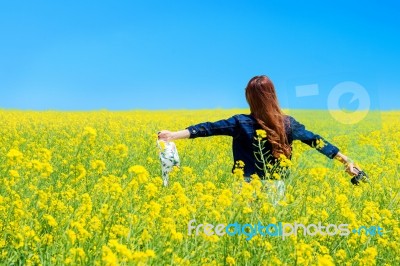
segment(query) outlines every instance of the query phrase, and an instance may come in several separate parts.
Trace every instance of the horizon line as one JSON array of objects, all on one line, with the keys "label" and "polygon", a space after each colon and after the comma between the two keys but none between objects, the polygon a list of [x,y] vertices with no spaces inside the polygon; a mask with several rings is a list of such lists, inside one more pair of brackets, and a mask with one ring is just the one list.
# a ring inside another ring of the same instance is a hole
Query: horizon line
[{"label": "horizon line", "polygon": [[[218,110],[249,110],[249,108],[238,107],[226,108],[219,107],[211,108],[172,108],[156,109],[152,108],[122,109],[110,109],[106,108],[92,109],[54,109],[50,108],[46,109],[34,109],[2,108],[0,106],[0,111],[9,111],[32,112],[102,112],[100,111],[107,112],[120,112],[143,111],[155,111],[153,112],[160,111],[195,111]],[[349,111],[349,113],[361,112],[370,111],[380,111],[387,112],[396,111],[400,111],[400,109],[369,109],[357,110],[353,111],[344,109],[332,109],[310,108],[280,108],[284,111],[294,110],[295,111],[305,111],[303,110],[312,111]]]}]

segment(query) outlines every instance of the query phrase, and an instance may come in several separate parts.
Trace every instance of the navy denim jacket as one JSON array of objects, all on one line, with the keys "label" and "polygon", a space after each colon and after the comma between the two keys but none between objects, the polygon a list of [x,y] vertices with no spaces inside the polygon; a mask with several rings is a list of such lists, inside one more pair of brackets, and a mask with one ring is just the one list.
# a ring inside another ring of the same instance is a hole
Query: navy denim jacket
[{"label": "navy denim jacket", "polygon": [[[256,160],[254,156],[255,148],[253,144],[255,140],[255,134],[257,129],[261,129],[261,127],[252,115],[239,114],[227,119],[221,120],[214,122],[206,122],[190,126],[187,128],[190,133],[190,138],[205,137],[216,135],[225,135],[233,137],[232,148],[233,152],[234,162],[240,160],[244,162],[244,175],[249,176],[256,173],[261,177],[263,177],[264,173],[256,167]],[[316,149],[320,152],[330,158],[334,158],[339,151],[339,149],[325,140],[320,136],[305,129],[305,126],[298,122],[292,116],[286,116],[285,123],[286,133],[290,146],[294,140],[299,140],[307,144],[312,147],[316,147],[317,144],[317,140],[323,140],[325,144],[322,148]],[[267,141],[265,148],[271,151],[273,146]]]}]

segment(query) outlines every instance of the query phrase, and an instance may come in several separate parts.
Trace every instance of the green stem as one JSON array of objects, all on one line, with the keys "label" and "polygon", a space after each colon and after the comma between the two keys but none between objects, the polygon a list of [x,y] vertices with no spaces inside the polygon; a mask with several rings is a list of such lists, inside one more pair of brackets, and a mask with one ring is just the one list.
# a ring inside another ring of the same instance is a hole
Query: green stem
[{"label": "green stem", "polygon": [[261,145],[261,142],[259,138],[258,140],[258,147],[260,151],[261,159],[263,164],[264,176],[266,177],[268,170],[267,172],[267,168],[264,156]]}]

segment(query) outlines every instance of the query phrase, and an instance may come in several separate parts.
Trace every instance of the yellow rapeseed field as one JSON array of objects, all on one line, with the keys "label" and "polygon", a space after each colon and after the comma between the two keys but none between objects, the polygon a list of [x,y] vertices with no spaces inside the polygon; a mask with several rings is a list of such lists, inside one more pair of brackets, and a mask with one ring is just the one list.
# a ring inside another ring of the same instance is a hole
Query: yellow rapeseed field
[{"label": "yellow rapeseed field", "polygon": [[[161,170],[156,143],[157,132],[162,129],[179,130],[196,123],[222,119],[238,113],[248,113],[248,110],[206,110],[202,111],[56,112],[0,111],[0,264],[8,265],[400,265],[400,235],[399,220],[400,184],[399,180],[400,136],[400,112],[372,112],[359,123],[347,125],[336,121],[328,111],[288,111],[299,121],[337,146],[360,165],[370,177],[370,183],[353,186],[339,161],[330,160],[305,144],[295,142],[290,177],[286,181],[286,196],[277,204],[272,204],[258,179],[244,184],[240,175],[231,173],[232,163],[231,138],[223,136],[176,141],[182,167],[172,170],[168,187],[162,187]],[[383,235],[369,234],[365,231],[348,235],[304,235],[300,233],[288,237],[256,235],[247,241],[246,235],[212,235],[200,230],[198,235],[188,233],[188,222],[194,219],[196,224],[224,224],[237,223],[254,225],[260,222],[267,224],[287,223],[318,224],[348,224],[349,229],[376,226],[383,228]]]}]

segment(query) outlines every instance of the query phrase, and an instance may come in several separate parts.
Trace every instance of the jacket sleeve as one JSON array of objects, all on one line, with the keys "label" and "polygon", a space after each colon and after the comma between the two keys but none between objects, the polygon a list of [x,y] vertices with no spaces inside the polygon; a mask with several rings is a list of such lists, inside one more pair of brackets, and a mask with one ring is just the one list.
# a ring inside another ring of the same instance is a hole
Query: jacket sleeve
[{"label": "jacket sleeve", "polygon": [[239,134],[240,129],[238,119],[234,116],[230,118],[213,122],[207,122],[201,123],[187,127],[190,133],[190,138],[205,137],[217,135],[225,135],[235,137]]},{"label": "jacket sleeve", "polygon": [[297,121],[292,117],[290,117],[290,126],[292,134],[293,140],[299,140],[308,145],[316,149],[321,153],[328,157],[328,158],[332,159],[336,156],[339,151],[337,147],[333,145],[317,134],[314,133],[305,129],[305,126]]}]

